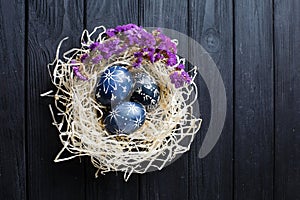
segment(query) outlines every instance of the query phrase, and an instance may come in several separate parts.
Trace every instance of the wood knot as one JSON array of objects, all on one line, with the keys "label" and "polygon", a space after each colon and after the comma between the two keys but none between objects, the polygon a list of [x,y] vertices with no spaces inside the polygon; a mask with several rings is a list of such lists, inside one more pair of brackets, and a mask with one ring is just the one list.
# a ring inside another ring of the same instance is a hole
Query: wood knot
[{"label": "wood knot", "polygon": [[210,28],[205,31],[203,39],[203,45],[206,50],[210,53],[215,53],[219,51],[220,47],[220,36],[217,30],[213,28]]}]

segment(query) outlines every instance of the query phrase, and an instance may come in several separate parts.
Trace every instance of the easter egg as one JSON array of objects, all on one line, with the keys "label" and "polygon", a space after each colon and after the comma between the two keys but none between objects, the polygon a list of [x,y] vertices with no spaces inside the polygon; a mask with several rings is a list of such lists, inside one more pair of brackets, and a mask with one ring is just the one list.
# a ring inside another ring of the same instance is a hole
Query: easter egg
[{"label": "easter egg", "polygon": [[153,77],[152,77],[148,74],[144,72],[139,72],[134,75],[135,85],[134,90],[131,97],[131,101],[139,102],[140,103],[145,106],[147,111],[150,111],[156,108],[158,104],[160,96],[160,91],[159,87]]},{"label": "easter egg", "polygon": [[133,85],[133,79],[131,73],[125,68],[127,67],[115,65],[117,66],[112,66],[105,70],[101,75],[95,91],[96,101],[101,104],[107,106],[115,105],[121,101],[123,101],[129,94],[132,89]]},{"label": "easter egg", "polygon": [[122,102],[112,109],[109,114],[104,120],[105,127],[108,132],[112,134],[128,134],[132,133],[138,129],[144,124],[145,120],[146,112],[144,106],[139,103],[133,102]]}]

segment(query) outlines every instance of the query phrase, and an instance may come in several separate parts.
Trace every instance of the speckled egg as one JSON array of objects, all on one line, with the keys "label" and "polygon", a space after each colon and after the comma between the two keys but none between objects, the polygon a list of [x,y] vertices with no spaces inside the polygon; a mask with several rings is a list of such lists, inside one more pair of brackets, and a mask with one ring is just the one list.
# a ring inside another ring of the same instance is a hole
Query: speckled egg
[{"label": "speckled egg", "polygon": [[149,111],[154,110],[157,106],[159,101],[160,95],[160,91],[159,87],[156,82],[155,79],[148,74],[144,72],[139,72],[134,75],[135,85],[134,90],[131,97],[131,101],[139,102],[140,103],[145,106],[147,111]]},{"label": "speckled egg", "polygon": [[146,111],[144,107],[144,106],[139,103],[133,102],[122,102],[112,109],[109,114],[104,120],[105,127],[108,132],[112,134],[128,134],[132,133],[138,129],[143,125],[145,121]]},{"label": "speckled egg", "polygon": [[95,94],[97,102],[101,103],[103,105],[108,106],[115,105],[121,101],[123,101],[129,94],[132,89],[133,85],[133,78],[131,74],[127,69],[126,67],[122,66],[111,66],[102,73],[99,81],[96,88]]}]

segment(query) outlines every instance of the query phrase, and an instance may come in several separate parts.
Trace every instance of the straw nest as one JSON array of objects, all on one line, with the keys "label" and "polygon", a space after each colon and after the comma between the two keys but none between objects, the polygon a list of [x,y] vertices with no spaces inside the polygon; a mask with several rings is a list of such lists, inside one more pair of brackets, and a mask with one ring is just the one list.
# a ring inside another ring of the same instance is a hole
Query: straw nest
[{"label": "straw nest", "polygon": [[[147,113],[145,122],[143,126],[132,134],[126,135],[112,135],[108,133],[102,123],[104,115],[104,107],[95,101],[95,87],[100,74],[108,67],[117,64],[131,66],[133,55],[129,50],[122,54],[102,61],[98,64],[89,66],[85,65],[80,65],[81,70],[88,79],[88,81],[83,81],[74,75],[72,60],[77,59],[78,61],[80,55],[87,52],[87,47],[93,42],[91,38],[96,31],[103,30],[98,36],[96,40],[100,42],[105,42],[102,35],[105,31],[105,27],[96,27],[92,33],[85,30],[82,35],[81,48],[75,48],[64,53],[62,59],[59,58],[59,51],[62,43],[66,38],[61,41],[58,47],[54,62],[48,65],[49,72],[52,83],[56,86],[56,91],[50,91],[41,95],[54,97],[56,111],[49,105],[53,119],[53,123],[57,128],[59,132],[59,138],[63,145],[62,149],[55,158],[55,162],[65,161],[80,156],[90,156],[92,164],[97,168],[96,177],[100,171],[103,174],[110,171],[120,171],[124,172],[124,179],[127,180],[132,173],[144,173],[148,171],[159,170],[169,163],[177,156],[189,150],[191,143],[201,124],[201,119],[194,115],[194,103],[196,102],[198,93],[194,80],[196,73],[196,66],[190,72],[192,79],[191,84],[186,84],[179,89],[174,87],[170,80],[168,68],[166,68],[162,62],[148,63],[148,67],[142,67],[139,69],[148,73],[154,77],[160,88],[160,98],[158,107],[153,111]],[[72,156],[66,157],[61,157],[64,151],[70,152]]]}]

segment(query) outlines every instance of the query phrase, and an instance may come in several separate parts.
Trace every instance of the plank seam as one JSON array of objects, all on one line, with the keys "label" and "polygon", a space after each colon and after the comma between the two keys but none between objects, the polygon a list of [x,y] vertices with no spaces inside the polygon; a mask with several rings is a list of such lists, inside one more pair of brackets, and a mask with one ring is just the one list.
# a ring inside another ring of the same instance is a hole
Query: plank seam
[{"label": "plank seam", "polygon": [[232,88],[233,92],[232,97],[232,112],[233,110],[232,117],[233,121],[231,122],[233,123],[232,126],[233,133],[232,134],[232,199],[234,200],[235,198],[235,155],[235,122],[236,114],[235,110],[236,100],[236,87],[235,89],[236,77],[235,67],[236,59],[235,53],[236,49],[235,32],[236,23],[235,25],[235,0],[232,0],[232,43],[232,55],[233,63],[232,61],[233,66],[232,73]]},{"label": "plank seam", "polygon": [[272,196],[273,194],[273,199],[275,199],[275,168],[276,170],[275,161],[276,156],[275,153],[276,153],[275,149],[276,129],[276,82],[276,78],[275,74],[276,70],[275,57],[275,13],[275,0],[271,0],[272,2],[272,51],[273,77],[273,163],[272,161],[273,166],[272,189],[273,191]]},{"label": "plank seam", "polygon": [[29,195],[28,187],[29,185],[29,171],[28,173],[29,166],[28,168],[29,163],[27,159],[29,150],[28,149],[28,89],[27,85],[28,81],[28,58],[27,54],[28,46],[28,32],[29,26],[28,28],[29,18],[29,2],[25,0],[24,4],[25,14],[25,20],[24,47],[24,68],[25,66],[24,73],[24,117],[25,121],[24,126],[24,137],[25,143],[24,148],[25,174],[25,193],[26,191],[25,198],[30,200]]}]

